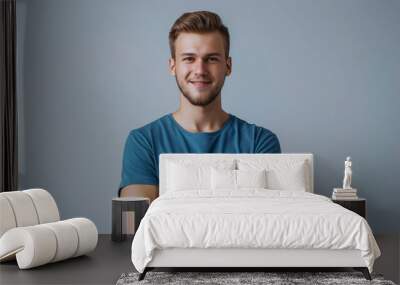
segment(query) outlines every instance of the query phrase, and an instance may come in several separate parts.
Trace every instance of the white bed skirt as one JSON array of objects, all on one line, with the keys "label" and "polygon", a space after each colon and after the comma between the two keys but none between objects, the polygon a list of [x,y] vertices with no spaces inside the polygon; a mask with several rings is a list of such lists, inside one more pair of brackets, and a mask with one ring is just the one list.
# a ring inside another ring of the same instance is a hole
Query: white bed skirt
[{"label": "white bed skirt", "polygon": [[219,249],[198,249],[188,248],[184,249],[178,248],[171,248],[162,250],[156,249],[153,258],[146,267],[366,267],[365,261],[362,259],[360,250],[338,250],[316,249]]}]

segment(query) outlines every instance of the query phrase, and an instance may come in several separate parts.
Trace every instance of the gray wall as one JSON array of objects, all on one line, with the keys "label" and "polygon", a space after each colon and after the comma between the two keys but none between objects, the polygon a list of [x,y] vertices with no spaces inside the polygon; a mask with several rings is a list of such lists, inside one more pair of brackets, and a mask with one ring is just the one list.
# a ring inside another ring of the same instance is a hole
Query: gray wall
[{"label": "gray wall", "polygon": [[400,231],[400,190],[398,186],[400,154],[400,111],[400,1],[245,1],[184,1],[34,0],[18,0],[18,94],[20,126],[20,164],[21,188],[40,187],[48,189],[57,201],[63,218],[86,216],[94,221],[103,234],[111,231],[111,198],[116,195],[120,177],[123,144],[129,131],[177,109],[179,93],[174,80],[167,71],[169,52],[167,37],[172,22],[185,11],[205,9],[219,13],[231,31],[232,42],[233,74],[226,82],[223,92],[223,103],[226,110],[246,120],[268,128],[278,134],[284,152],[311,152],[315,154],[315,189],[318,194],[330,195],[333,187],[340,186],[343,175],[343,161],[348,154],[353,158],[353,186],[359,188],[359,195],[368,199],[368,219],[375,232],[391,233]]}]

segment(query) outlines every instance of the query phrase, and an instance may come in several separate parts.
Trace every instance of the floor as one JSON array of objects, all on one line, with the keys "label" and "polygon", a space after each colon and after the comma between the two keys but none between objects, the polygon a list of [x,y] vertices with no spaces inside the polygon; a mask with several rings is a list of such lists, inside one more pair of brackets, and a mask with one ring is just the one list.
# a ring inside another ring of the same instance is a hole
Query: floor
[{"label": "floor", "polygon": [[[59,262],[28,270],[19,270],[15,261],[0,264],[0,285],[13,284],[115,284],[121,274],[125,272],[135,271],[130,259],[130,251],[131,241],[127,240],[123,242],[117,243],[111,241],[110,235],[100,235],[98,245],[95,251],[87,256],[83,256],[72,259]],[[376,239],[382,252],[382,256],[375,262],[374,272],[380,273],[384,274],[385,278],[393,281],[398,284],[400,276],[400,235],[376,235]]]},{"label": "floor", "polygon": [[374,235],[381,251],[381,256],[376,261],[373,270],[384,275],[385,279],[391,280],[397,284],[400,284],[400,234],[395,235]]}]

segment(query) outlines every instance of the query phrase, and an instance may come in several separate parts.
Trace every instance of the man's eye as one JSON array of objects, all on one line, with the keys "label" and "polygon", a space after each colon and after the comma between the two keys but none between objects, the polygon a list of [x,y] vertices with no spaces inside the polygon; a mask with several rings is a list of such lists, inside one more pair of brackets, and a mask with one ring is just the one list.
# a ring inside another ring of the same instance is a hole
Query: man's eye
[{"label": "man's eye", "polygon": [[214,57],[210,58],[209,57],[208,61],[214,63],[212,62],[217,62],[220,60],[218,58]]},{"label": "man's eye", "polygon": [[193,58],[191,57],[187,57],[182,60],[186,61],[193,61]]}]

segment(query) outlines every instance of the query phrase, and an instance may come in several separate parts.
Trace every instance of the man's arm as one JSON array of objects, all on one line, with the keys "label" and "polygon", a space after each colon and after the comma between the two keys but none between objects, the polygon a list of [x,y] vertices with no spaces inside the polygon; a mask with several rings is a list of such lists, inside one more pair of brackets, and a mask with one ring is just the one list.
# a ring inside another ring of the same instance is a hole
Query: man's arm
[{"label": "man's arm", "polygon": [[131,197],[131,196],[135,197],[139,196],[141,197],[145,197],[149,198],[151,203],[155,198],[157,198],[159,194],[158,185],[140,184],[131,184],[121,189],[120,196],[123,197]]},{"label": "man's arm", "polygon": [[153,151],[153,148],[143,129],[138,129],[131,131],[126,141],[123,156],[122,173],[118,196],[122,197],[137,196],[149,198],[151,202],[158,197],[158,177],[156,167],[155,155]]},{"label": "man's arm", "polygon": [[281,149],[279,140],[277,136],[273,133],[270,131],[266,129],[261,127],[257,127],[256,135],[255,148],[255,153],[281,153]]}]

